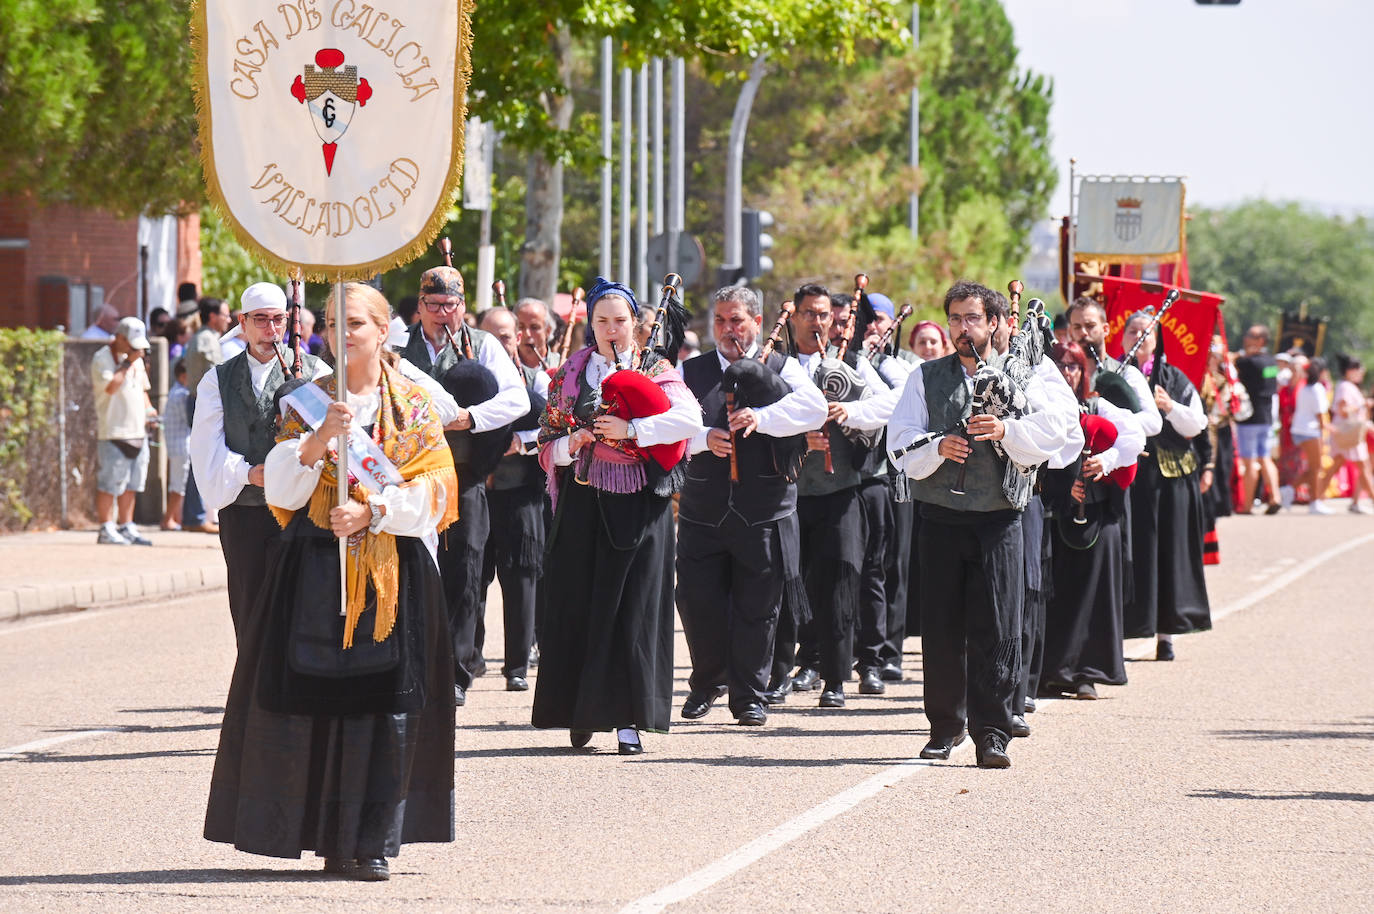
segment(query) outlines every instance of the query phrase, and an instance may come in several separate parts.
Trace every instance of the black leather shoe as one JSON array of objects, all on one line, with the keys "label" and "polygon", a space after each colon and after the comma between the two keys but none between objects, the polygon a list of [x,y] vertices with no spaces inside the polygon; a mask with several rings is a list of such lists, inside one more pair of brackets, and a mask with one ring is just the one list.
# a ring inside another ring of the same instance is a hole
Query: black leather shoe
[{"label": "black leather shoe", "polygon": [[1175,660],[1175,654],[1172,642],[1159,641],[1157,644],[1156,661],[1171,661]]},{"label": "black leather shoe", "polygon": [[867,670],[861,674],[860,678],[859,691],[860,695],[880,695],[885,693],[886,687],[877,670]]},{"label": "black leather shoe", "polygon": [[819,680],[819,673],[814,669],[807,667],[803,667],[798,670],[796,674],[792,677],[792,691],[808,691],[812,690]]},{"label": "black leather shoe", "polygon": [[827,681],[825,690],[823,691],[819,700],[819,708],[843,708],[845,705],[845,697],[843,691],[843,687],[841,683],[828,683]]},{"label": "black leather shoe", "polygon": [[570,739],[571,745],[575,748],[582,748],[588,745],[593,735],[592,731],[582,730],[570,730]]},{"label": "black leather shoe", "polygon": [[1019,715],[1014,715],[1011,719],[1010,733],[1012,737],[1021,738],[1025,738],[1031,736],[1031,729],[1023,716]]},{"label": "black leather shoe", "polygon": [[506,682],[506,691],[513,691],[522,692],[529,690],[529,683],[524,677],[516,676],[508,676]]},{"label": "black leather shoe", "polygon": [[1080,700],[1096,700],[1098,697],[1094,684],[1090,682],[1084,682],[1076,685],[1074,690],[1076,698]]},{"label": "black leather shoe", "polygon": [[754,703],[747,706],[737,717],[737,721],[740,726],[762,726],[766,723],[767,717],[767,712],[762,705]]},{"label": "black leather shoe", "polygon": [[356,861],[352,859],[338,858],[325,858],[323,871],[328,874],[346,876],[352,876],[356,870]]},{"label": "black leather shoe", "polygon": [[962,744],[967,738],[966,733],[960,732],[956,737],[932,737],[919,754],[922,759],[945,760],[949,759],[953,749]]},{"label": "black leather shoe", "polygon": [[463,686],[455,684],[454,689],[454,698],[456,706],[461,707],[465,705],[466,699],[466,692]]},{"label": "black leather shoe", "polygon": [[978,737],[976,744],[976,756],[978,768],[1003,769],[1011,767],[1011,760],[1006,751],[1006,741],[1000,733],[991,732]]},{"label": "black leather shoe", "polygon": [[903,673],[901,667],[894,663],[887,663],[879,672],[880,678],[885,682],[901,682],[903,678]]},{"label": "black leather shoe", "polygon": [[1027,714],[1035,712],[1037,708],[1036,699],[1033,697],[1027,696],[1023,703],[1023,713]]},{"label": "black leather shoe", "polygon": [[618,751],[620,755],[641,755],[644,751],[642,742],[638,741],[638,736],[636,732],[636,741],[632,742],[628,742],[621,740],[618,741]]},{"label": "black leather shoe", "polygon": [[724,686],[719,686],[704,695],[692,691],[686,699],[680,713],[684,719],[694,720],[702,718],[709,712],[715,701],[726,694],[728,688]]},{"label": "black leather shoe", "polygon": [[779,680],[774,680],[770,682],[768,690],[763,695],[764,702],[770,706],[784,704],[788,695],[793,689],[791,677],[784,676]]},{"label": "black leather shoe", "polygon": [[357,860],[355,869],[353,874],[355,879],[362,881],[387,881],[390,877],[388,864],[385,858],[361,858]]}]

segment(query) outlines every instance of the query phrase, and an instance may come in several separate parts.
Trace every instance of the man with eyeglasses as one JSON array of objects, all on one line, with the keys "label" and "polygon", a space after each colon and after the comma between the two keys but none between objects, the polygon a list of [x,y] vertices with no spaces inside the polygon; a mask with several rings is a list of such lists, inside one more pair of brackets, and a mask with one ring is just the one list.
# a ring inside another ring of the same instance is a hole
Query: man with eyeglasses
[{"label": "man with eyeglasses", "polygon": [[[473,678],[485,674],[485,661],[476,646],[477,621],[482,608],[481,582],[485,546],[491,529],[484,478],[472,470],[471,434],[509,425],[529,412],[530,400],[518,369],[500,342],[481,330],[468,328],[474,358],[494,375],[499,389],[494,397],[468,408],[459,408],[457,419],[446,425],[446,430],[462,433],[449,438],[460,487],[459,518],[441,539],[438,558],[445,589],[455,656],[455,702],[463,706]],[[463,357],[454,348],[454,341],[461,347],[466,303],[463,277],[457,269],[441,266],[426,271],[421,277],[419,295],[420,328],[411,330],[406,346],[399,351],[403,359],[438,380]]]},{"label": "man with eyeglasses", "polygon": [[[276,442],[275,393],[287,379],[276,354],[287,324],[287,301],[281,287],[263,281],[248,287],[242,295],[241,321],[224,338],[243,340],[246,350],[206,371],[196,388],[196,405],[189,445],[192,467],[206,508],[219,510],[219,536],[226,564],[229,601],[236,637],[266,574],[269,557],[278,539],[280,528],[267,507],[263,486],[264,460]],[[313,378],[330,374],[330,368],[316,357],[302,353],[304,377]]]},{"label": "man with eyeglasses", "polygon": [[[1021,676],[1021,632],[1025,580],[1021,514],[1005,484],[1008,457],[1027,467],[1048,461],[1061,451],[1078,416],[1045,409],[1050,398],[1039,375],[1032,376],[1025,392],[1029,411],[1019,418],[972,413],[973,382],[980,360],[997,369],[1003,360],[993,346],[993,335],[1009,320],[1006,300],[985,286],[962,280],[948,290],[943,303],[956,353],[923,363],[910,377],[888,427],[890,448],[900,450],[931,430],[944,433],[899,459],[899,464],[912,480],[912,496],[919,502],[922,522],[916,546],[920,557],[921,618],[926,712],[932,734],[920,757],[945,760],[964,739],[965,724],[975,740],[978,766],[1005,769],[1012,764],[1006,749],[1013,727],[1013,705]],[[961,464],[967,469],[962,488],[958,486]],[[999,441],[1004,457],[992,444]]]}]

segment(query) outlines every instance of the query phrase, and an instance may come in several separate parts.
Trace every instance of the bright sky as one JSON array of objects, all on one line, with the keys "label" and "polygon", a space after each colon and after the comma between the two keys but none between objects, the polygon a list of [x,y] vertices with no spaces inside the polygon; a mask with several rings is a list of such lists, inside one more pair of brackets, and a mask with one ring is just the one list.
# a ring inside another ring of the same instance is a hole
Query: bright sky
[{"label": "bright sky", "polygon": [[1198,6],[1191,0],[1003,0],[1021,51],[1020,66],[1054,77],[1055,98],[1051,118],[1053,151],[1062,173],[1049,213],[1054,219],[1067,214],[1069,158],[1076,158],[1079,174],[1185,174],[1189,204],[1222,205],[1259,197],[1307,202],[1328,211],[1374,211],[1374,63],[1369,44],[1374,33],[1374,3],[1369,0],[1242,0],[1238,6]]}]

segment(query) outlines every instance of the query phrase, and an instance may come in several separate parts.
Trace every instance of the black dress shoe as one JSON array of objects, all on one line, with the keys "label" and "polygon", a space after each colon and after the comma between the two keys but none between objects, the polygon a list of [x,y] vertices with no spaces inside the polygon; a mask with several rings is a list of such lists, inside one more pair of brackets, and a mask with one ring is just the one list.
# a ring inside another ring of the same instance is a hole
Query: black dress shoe
[{"label": "black dress shoe", "polygon": [[618,740],[618,751],[620,755],[641,755],[644,751],[643,746],[639,739],[636,731],[634,742],[627,742],[623,740]]},{"label": "black dress shoe", "polygon": [[819,679],[819,673],[814,669],[807,667],[803,667],[798,670],[796,674],[792,677],[792,691],[809,691],[815,686]]},{"label": "black dress shoe", "polygon": [[1031,730],[1027,722],[1023,716],[1019,715],[1013,715],[1011,719],[1010,733],[1012,737],[1021,738],[1025,738],[1031,736]]},{"label": "black dress shoe", "polygon": [[388,864],[385,858],[378,857],[376,858],[361,858],[356,861],[356,867],[353,873],[355,879],[362,881],[387,881],[390,877]]},{"label": "black dress shoe", "polygon": [[522,692],[529,690],[529,683],[524,677],[518,676],[508,676],[506,683],[506,691],[515,691]]},{"label": "black dress shoe", "polygon": [[570,739],[571,745],[575,748],[582,748],[589,744],[594,732],[588,730],[570,730]]},{"label": "black dress shoe", "polygon": [[785,676],[778,680],[771,681],[767,690],[763,696],[764,702],[770,706],[784,704],[788,695],[792,690],[792,681],[790,677]]},{"label": "black dress shoe", "polygon": [[738,724],[742,726],[762,726],[766,723],[767,717],[767,713],[763,706],[756,703],[752,703],[745,708],[737,717]]},{"label": "black dress shoe", "polygon": [[352,859],[332,857],[325,858],[323,871],[328,874],[347,876],[352,876],[356,870],[356,861]]},{"label": "black dress shoe", "polygon": [[1075,698],[1082,700],[1096,700],[1098,697],[1094,684],[1090,682],[1084,682],[1076,685],[1075,690]]},{"label": "black dress shoe", "polygon": [[965,733],[961,732],[956,737],[932,737],[919,754],[921,759],[948,760],[954,748],[962,744],[967,738]]},{"label": "black dress shoe", "polygon": [[1157,644],[1156,661],[1171,661],[1175,660],[1175,654],[1172,642],[1160,641]]},{"label": "black dress shoe", "polygon": [[454,698],[456,706],[461,707],[465,705],[466,697],[466,692],[463,686],[455,684],[454,689]]},{"label": "black dress shoe", "polygon": [[825,688],[820,697],[818,706],[821,708],[843,708],[845,705],[845,698],[842,683],[831,683],[827,682]]},{"label": "black dress shoe", "polygon": [[885,693],[886,687],[879,674],[878,671],[870,669],[862,673],[860,678],[859,693],[863,695],[880,695]]},{"label": "black dress shoe", "polygon": [[1000,733],[990,732],[984,734],[977,739],[976,746],[976,756],[978,768],[1003,769],[1011,767],[1011,760],[1006,751],[1006,741]]},{"label": "black dress shoe", "polygon": [[1027,696],[1023,703],[1023,713],[1027,714],[1035,712],[1037,707],[1035,698],[1033,697]]},{"label": "black dress shoe", "polygon": [[879,672],[880,678],[885,682],[900,682],[903,678],[903,673],[901,667],[894,663],[887,663]]},{"label": "black dress shoe", "polygon": [[715,701],[726,694],[727,686],[719,686],[704,695],[694,692],[688,694],[680,713],[684,719],[694,720],[702,718],[709,712]]}]

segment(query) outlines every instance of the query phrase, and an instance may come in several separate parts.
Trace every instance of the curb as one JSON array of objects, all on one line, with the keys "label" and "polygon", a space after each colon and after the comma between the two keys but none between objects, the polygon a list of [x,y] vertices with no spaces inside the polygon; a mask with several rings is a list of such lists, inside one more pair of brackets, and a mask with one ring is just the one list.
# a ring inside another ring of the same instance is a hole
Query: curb
[{"label": "curb", "polygon": [[223,565],[202,568],[142,573],[82,582],[49,584],[0,590],[0,624],[19,621],[28,617],[86,610],[148,598],[168,598],[212,590],[223,590],[227,585],[227,573]]}]

